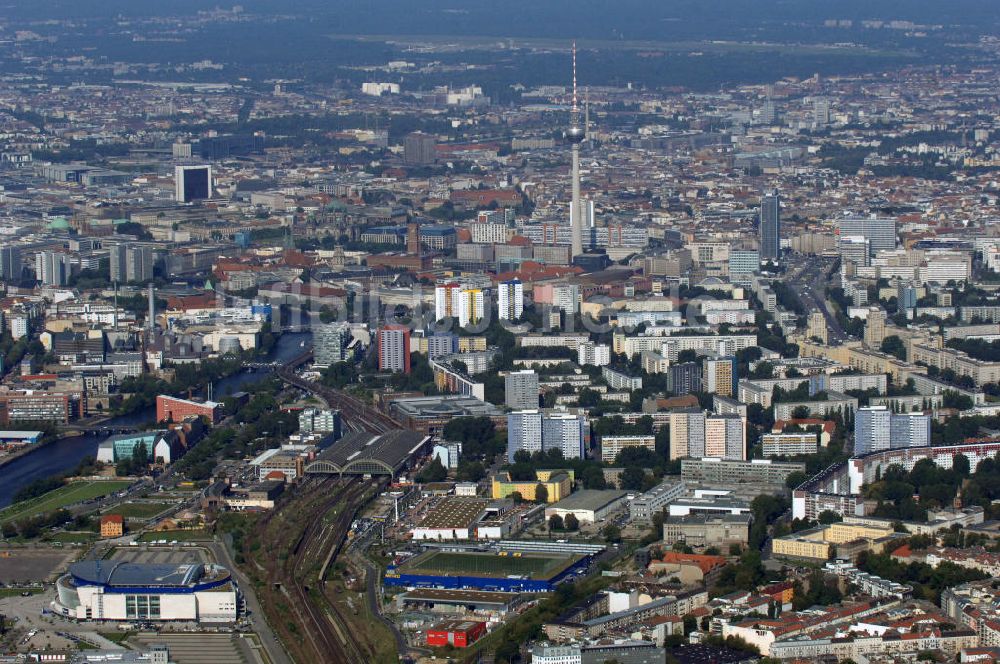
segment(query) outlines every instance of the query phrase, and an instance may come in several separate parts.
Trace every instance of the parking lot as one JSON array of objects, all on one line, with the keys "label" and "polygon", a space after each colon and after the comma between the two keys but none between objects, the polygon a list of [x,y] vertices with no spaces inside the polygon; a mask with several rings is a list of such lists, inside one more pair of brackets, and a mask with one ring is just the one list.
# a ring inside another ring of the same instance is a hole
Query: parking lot
[{"label": "parking lot", "polygon": [[209,550],[202,547],[178,546],[153,546],[119,547],[112,552],[108,559],[145,564],[189,564],[215,562]]},{"label": "parking lot", "polygon": [[261,664],[265,661],[259,653],[256,641],[233,634],[187,634],[147,633],[143,632],[130,639],[130,643],[146,645],[163,644],[168,647],[171,661],[177,664]]},{"label": "parking lot", "polygon": [[25,548],[23,549],[0,549],[0,583],[7,584],[50,581],[55,579],[77,555],[77,551],[62,549]]}]

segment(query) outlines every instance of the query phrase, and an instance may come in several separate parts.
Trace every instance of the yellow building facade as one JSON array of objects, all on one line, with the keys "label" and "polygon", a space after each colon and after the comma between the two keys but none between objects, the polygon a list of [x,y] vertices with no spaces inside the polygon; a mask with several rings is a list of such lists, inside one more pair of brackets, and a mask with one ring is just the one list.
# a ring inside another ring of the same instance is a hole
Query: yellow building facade
[{"label": "yellow building facade", "polygon": [[536,501],[536,490],[539,485],[545,487],[547,494],[546,503],[555,503],[570,495],[573,484],[572,471],[558,470],[536,470],[536,479],[531,481],[526,480],[520,481],[511,480],[509,473],[502,472],[492,477],[491,486],[491,498],[496,499],[504,499],[517,491],[525,501]]}]

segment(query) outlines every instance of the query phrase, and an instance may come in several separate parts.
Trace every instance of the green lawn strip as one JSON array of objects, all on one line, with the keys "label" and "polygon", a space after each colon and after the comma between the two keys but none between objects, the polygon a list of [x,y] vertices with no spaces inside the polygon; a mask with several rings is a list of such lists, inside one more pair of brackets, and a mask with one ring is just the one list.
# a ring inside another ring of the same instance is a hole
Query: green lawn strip
[{"label": "green lawn strip", "polygon": [[132,483],[125,481],[79,481],[65,485],[36,498],[9,506],[0,512],[0,523],[49,512],[83,501],[109,495],[127,487]]}]

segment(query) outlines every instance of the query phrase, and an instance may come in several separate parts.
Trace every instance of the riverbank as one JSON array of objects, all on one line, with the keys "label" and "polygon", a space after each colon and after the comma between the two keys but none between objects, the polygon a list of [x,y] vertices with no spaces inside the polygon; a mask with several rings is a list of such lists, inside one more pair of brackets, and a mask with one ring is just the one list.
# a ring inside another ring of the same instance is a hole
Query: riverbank
[{"label": "riverbank", "polygon": [[[96,456],[99,444],[108,437],[104,435],[69,435],[44,446],[46,454],[33,454],[28,451],[5,457],[6,461],[0,468],[0,508],[9,504],[14,494],[21,488],[38,479],[62,474],[73,470],[85,456]],[[218,400],[266,378],[274,369],[269,367],[251,372],[239,371],[214,383],[214,396]],[[281,334],[267,359],[280,365],[289,361],[302,352],[304,345],[310,342],[311,333],[290,333]],[[110,417],[100,424],[112,430],[118,428],[133,428],[155,420],[155,406],[150,406],[130,414],[117,416],[105,412],[104,417]]]},{"label": "riverbank", "polygon": [[0,457],[0,468],[21,458],[51,445],[59,440],[64,435],[60,434],[58,437],[40,441],[38,443],[28,444],[15,451]]}]

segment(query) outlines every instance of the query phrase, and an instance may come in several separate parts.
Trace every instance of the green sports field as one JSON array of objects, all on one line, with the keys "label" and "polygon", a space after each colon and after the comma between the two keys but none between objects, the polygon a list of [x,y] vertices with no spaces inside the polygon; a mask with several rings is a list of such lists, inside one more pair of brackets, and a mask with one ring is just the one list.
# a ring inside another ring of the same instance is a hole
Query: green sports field
[{"label": "green sports field", "polygon": [[505,556],[500,556],[495,553],[431,551],[416,557],[402,565],[406,572],[418,572],[428,574],[486,576],[524,575],[536,579],[545,579],[553,576],[575,561],[578,557],[567,555],[525,554],[515,557],[512,552]]},{"label": "green sports field", "polygon": [[72,482],[28,501],[23,501],[10,506],[0,512],[0,523],[49,512],[83,501],[105,496],[121,490],[129,486],[132,482],[105,480]]}]

